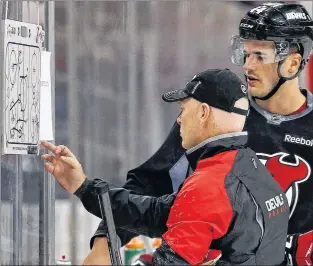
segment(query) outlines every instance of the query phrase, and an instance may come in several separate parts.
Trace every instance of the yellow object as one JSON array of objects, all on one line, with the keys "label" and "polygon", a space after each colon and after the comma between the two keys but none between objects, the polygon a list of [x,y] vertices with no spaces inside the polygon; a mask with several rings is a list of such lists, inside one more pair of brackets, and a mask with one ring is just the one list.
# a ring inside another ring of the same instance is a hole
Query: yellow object
[{"label": "yellow object", "polygon": [[126,248],[131,249],[140,249],[144,248],[144,244],[141,240],[140,242],[137,238],[132,238],[130,242],[125,245]]},{"label": "yellow object", "polygon": [[155,249],[160,247],[161,245],[161,241],[162,243],[161,238],[155,238],[152,243],[152,247],[155,248]]}]

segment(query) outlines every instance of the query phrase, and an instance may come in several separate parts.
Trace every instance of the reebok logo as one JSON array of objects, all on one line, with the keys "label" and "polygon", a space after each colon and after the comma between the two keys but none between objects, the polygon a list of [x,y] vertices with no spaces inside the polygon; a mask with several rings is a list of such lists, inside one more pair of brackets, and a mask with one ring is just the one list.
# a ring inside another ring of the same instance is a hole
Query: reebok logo
[{"label": "reebok logo", "polygon": [[284,140],[286,142],[294,143],[298,144],[312,147],[313,145],[313,139],[309,140],[302,137],[295,137],[288,134],[286,134]]}]

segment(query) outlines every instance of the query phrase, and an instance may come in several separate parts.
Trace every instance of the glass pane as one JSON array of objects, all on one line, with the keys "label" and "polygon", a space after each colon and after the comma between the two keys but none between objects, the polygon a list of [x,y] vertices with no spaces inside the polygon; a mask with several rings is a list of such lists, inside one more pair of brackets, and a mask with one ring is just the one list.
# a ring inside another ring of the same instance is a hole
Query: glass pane
[{"label": "glass pane", "polygon": [[[46,239],[46,230],[42,230],[48,225],[43,216],[44,211],[40,211],[47,202],[51,202],[51,198],[47,198],[43,192],[44,187],[44,179],[43,164],[39,156],[31,155],[26,156],[10,155],[1,155],[1,237],[0,241],[1,253],[1,265],[29,265],[33,264],[38,265],[42,257],[48,257],[43,251],[43,244]],[[26,22],[39,24],[44,27],[45,18],[44,3],[34,2],[11,2],[7,1],[1,3],[2,18],[6,18]],[[50,246],[54,244],[54,240],[50,241]]]}]

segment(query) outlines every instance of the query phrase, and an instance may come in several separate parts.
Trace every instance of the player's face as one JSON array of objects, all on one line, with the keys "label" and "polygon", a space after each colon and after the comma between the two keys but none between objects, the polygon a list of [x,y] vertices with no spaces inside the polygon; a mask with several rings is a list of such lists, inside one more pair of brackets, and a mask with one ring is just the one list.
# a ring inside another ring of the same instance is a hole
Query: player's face
[{"label": "player's face", "polygon": [[201,138],[200,133],[201,133],[199,119],[199,111],[201,103],[192,98],[190,98],[180,102],[181,112],[180,116],[177,118],[177,122],[180,126],[180,134],[182,138],[182,147],[186,149],[189,149],[195,146],[201,142]]},{"label": "player's face", "polygon": [[277,83],[279,79],[277,71],[278,63],[267,63],[270,62],[275,62],[276,52],[275,54],[274,43],[266,41],[245,40],[244,45],[245,63],[243,67],[247,77],[248,89],[249,94],[254,97],[263,97],[267,95],[273,88]]}]

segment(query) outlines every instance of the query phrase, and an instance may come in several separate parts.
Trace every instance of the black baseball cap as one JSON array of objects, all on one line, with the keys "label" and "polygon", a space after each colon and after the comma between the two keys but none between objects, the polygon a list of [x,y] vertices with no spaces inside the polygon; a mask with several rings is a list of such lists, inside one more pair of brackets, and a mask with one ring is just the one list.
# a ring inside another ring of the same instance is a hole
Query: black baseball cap
[{"label": "black baseball cap", "polygon": [[176,90],[168,92],[162,95],[162,99],[167,102],[177,102],[191,97],[201,102],[206,103],[211,106],[225,111],[236,113],[247,116],[248,110],[241,109],[234,106],[237,100],[247,97],[247,87],[237,75],[228,69],[224,69],[209,69],[203,72],[196,74],[191,81],[187,83],[184,89]]}]

